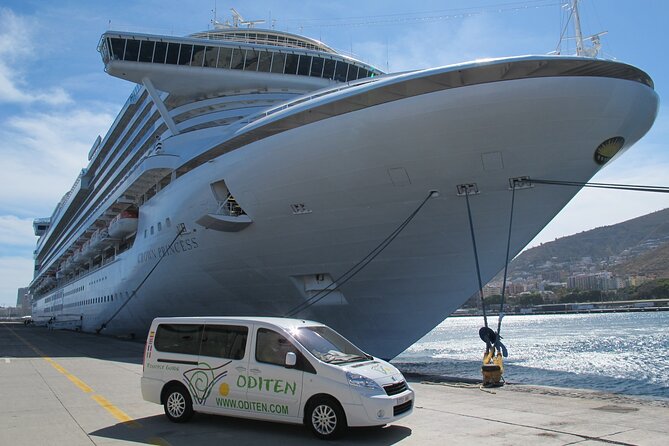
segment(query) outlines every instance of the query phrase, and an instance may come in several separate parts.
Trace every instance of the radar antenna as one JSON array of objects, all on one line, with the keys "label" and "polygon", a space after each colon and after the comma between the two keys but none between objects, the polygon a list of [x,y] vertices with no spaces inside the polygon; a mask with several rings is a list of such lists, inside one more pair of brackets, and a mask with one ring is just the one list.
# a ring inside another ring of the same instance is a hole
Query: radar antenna
[{"label": "radar antenna", "polygon": [[253,28],[257,24],[265,23],[265,20],[252,20],[246,21],[241,15],[235,8],[230,8],[233,17],[232,26],[236,28],[240,27],[240,25],[245,26],[248,28]]}]

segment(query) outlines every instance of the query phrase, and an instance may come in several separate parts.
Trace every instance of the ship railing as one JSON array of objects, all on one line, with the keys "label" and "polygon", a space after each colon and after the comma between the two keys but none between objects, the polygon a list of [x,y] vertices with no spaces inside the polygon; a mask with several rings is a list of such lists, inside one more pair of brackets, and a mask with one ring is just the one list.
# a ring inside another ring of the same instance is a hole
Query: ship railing
[{"label": "ship railing", "polygon": [[307,96],[303,96],[270,109],[251,116],[241,122],[245,124],[249,124],[271,115],[320,97],[326,96],[337,92],[369,83],[377,81],[379,78],[365,78],[359,80],[348,82],[344,85],[333,89],[327,89]]},{"label": "ship railing", "polygon": [[[87,212],[88,216],[96,216],[105,204],[119,189],[124,183],[142,164],[145,160],[156,152],[155,145],[146,150],[144,155],[132,166],[129,169],[125,174],[104,197],[100,200],[96,206]],[[55,227],[57,223],[56,217],[60,217],[60,212],[62,209],[61,205],[65,202],[68,197],[69,192],[63,198],[51,217],[52,223],[51,228]],[[46,237],[41,237],[38,241],[37,249],[40,250],[45,241]],[[89,217],[86,221],[81,223],[81,225],[86,225],[91,226],[89,222],[91,217]],[[141,88],[135,88],[137,93]]]},{"label": "ship railing", "polygon": [[299,39],[283,38],[277,37],[277,39],[263,38],[254,37],[248,37],[242,34],[218,34],[214,32],[201,33],[200,35],[210,40],[230,41],[239,43],[254,44],[294,48],[301,48],[318,51],[322,51],[325,49],[316,45],[298,40]]},{"label": "ship railing", "polygon": [[[68,208],[71,203],[71,200],[77,187],[81,184],[83,176],[87,173],[87,169],[83,168],[71,188],[63,197],[57,206],[52,215],[53,216],[46,218],[51,221],[49,230],[56,227],[58,225],[60,218],[65,210]],[[48,237],[44,237],[39,240],[46,240]]]}]

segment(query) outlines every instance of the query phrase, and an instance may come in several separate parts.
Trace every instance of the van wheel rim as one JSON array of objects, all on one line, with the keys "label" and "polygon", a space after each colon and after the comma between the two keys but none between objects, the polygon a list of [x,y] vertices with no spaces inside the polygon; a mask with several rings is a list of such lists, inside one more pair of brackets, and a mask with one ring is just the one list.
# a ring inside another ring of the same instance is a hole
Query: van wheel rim
[{"label": "van wheel rim", "polygon": [[175,392],[170,394],[167,401],[167,407],[169,412],[173,417],[177,418],[183,415],[185,410],[186,402],[184,397],[180,392]]},{"label": "van wheel rim", "polygon": [[328,435],[335,431],[337,423],[337,416],[333,408],[327,405],[319,405],[314,410],[312,414],[312,423],[315,429],[319,434]]}]

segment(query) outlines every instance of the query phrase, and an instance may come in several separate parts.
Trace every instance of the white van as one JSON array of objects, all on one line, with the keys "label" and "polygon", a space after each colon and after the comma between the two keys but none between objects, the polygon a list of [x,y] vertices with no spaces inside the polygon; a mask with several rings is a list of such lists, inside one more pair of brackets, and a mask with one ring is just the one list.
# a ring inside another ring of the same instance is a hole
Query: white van
[{"label": "white van", "polygon": [[365,353],[332,329],[317,322],[293,319],[273,318],[184,317],[180,318],[158,318],[153,321],[146,343],[141,387],[144,400],[164,405],[165,414],[172,422],[186,422],[195,411],[200,412],[308,425],[317,436],[324,439],[335,438],[349,426],[381,426],[395,421],[411,413],[413,409],[414,393],[398,370],[388,363]]}]

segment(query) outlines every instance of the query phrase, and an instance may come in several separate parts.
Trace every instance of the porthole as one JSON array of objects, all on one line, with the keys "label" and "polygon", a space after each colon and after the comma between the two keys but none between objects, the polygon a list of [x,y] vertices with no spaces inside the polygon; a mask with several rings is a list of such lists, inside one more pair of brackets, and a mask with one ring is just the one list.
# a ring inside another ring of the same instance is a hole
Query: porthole
[{"label": "porthole", "polygon": [[620,151],[624,145],[625,140],[623,137],[617,136],[608,139],[602,142],[597,148],[594,154],[594,159],[596,163],[600,165],[604,165]]}]

